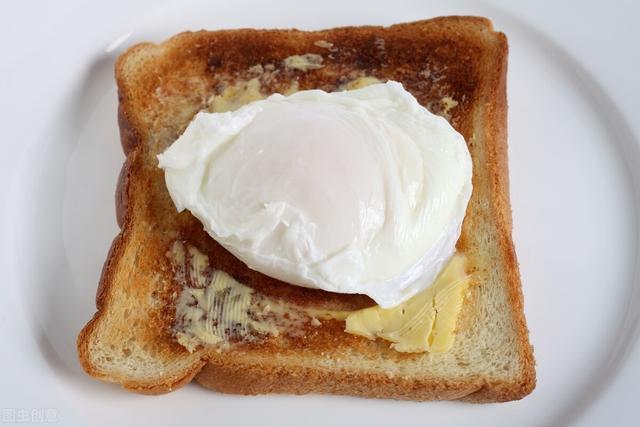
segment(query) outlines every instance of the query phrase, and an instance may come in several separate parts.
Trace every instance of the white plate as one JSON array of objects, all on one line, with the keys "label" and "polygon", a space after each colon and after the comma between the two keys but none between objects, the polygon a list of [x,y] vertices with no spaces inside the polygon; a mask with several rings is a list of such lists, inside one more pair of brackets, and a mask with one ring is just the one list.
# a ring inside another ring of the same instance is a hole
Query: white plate
[{"label": "white plate", "polygon": [[[0,306],[1,354],[0,422],[57,421],[67,425],[131,425],[152,423],[157,426],[204,421],[221,425],[340,425],[344,424],[405,425],[592,425],[615,419],[617,425],[631,425],[638,409],[610,396],[626,396],[640,389],[616,376],[622,368],[626,376],[640,377],[637,346],[639,301],[635,268],[637,261],[638,145],[617,104],[594,77],[546,33],[537,30],[507,10],[484,4],[396,2],[379,4],[318,1],[300,8],[293,0],[275,5],[270,2],[229,2],[218,4],[195,1],[178,4],[114,1],[89,9],[78,2],[3,7],[2,46],[7,62],[3,67],[1,117],[10,118],[9,140],[3,142],[3,182],[8,183],[2,212],[3,246],[0,251],[5,290]],[[453,13],[481,14],[493,18],[497,28],[508,35],[510,46],[509,90],[510,172],[516,246],[521,265],[526,313],[537,360],[538,388],[523,401],[489,405],[400,402],[329,396],[277,396],[243,397],[214,394],[192,384],[165,396],[145,397],[123,392],[116,386],[100,383],[82,374],[75,352],[75,335],[93,313],[96,284],[108,247],[116,231],[113,194],[122,159],[116,121],[116,94],[112,74],[114,60],[125,47],[142,40],[160,40],[183,29],[251,27],[283,27],[318,28],[352,24],[385,24]],[[538,7],[531,16],[541,16]]]}]

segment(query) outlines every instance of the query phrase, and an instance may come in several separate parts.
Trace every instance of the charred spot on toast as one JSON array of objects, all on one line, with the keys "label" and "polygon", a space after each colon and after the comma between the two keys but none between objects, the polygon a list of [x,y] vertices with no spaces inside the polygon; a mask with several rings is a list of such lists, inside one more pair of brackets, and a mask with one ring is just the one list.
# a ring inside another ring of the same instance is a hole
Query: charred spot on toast
[{"label": "charred spot on toast", "polygon": [[[422,104],[433,112],[445,116],[465,135],[465,123],[460,122],[474,97],[478,86],[479,73],[477,59],[482,53],[482,48],[474,38],[464,44],[445,36],[432,39],[428,44],[415,37],[407,37],[402,33],[389,29],[380,35],[373,35],[369,32],[350,31],[348,37],[339,37],[339,42],[332,43],[323,39],[336,39],[335,32],[323,38],[323,33],[319,32],[316,38],[332,45],[317,45],[318,40],[306,40],[301,43],[301,33],[292,29],[276,46],[258,31],[249,31],[233,35],[235,43],[221,50],[222,39],[232,35],[224,33],[195,33],[197,52],[175,52],[176,62],[192,61],[194,56],[201,61],[188,67],[204,68],[210,92],[218,93],[227,85],[256,78],[260,78],[261,90],[264,96],[274,93],[286,93],[294,83],[301,90],[314,88],[329,91],[338,89],[347,75],[373,76],[382,81],[391,80],[401,81],[404,85]],[[298,55],[319,55],[322,59],[322,71],[288,69],[282,64],[291,54],[294,44]],[[256,76],[255,70],[259,66],[264,74]],[[450,57],[460,58],[457,62],[451,64]]]}]

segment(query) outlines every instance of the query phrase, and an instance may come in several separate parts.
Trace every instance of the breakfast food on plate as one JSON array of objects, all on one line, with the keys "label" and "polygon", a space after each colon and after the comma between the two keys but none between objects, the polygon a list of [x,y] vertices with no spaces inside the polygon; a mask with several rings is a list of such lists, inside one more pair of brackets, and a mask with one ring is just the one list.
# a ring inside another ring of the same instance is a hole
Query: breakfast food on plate
[{"label": "breakfast food on plate", "polygon": [[506,148],[506,38],[484,18],[446,17],[386,27],[352,27],[310,32],[291,30],[229,30],[180,34],[159,45],[146,43],[132,47],[116,62],[121,136],[126,156],[115,199],[121,232],[114,240],[99,283],[96,314],[80,333],[77,346],[83,368],[91,375],[141,393],[168,392],[194,379],[206,387],[228,393],[331,393],[418,400],[462,399],[479,402],[521,399],[535,387],[534,361],[524,318],[518,268],[511,237]]}]

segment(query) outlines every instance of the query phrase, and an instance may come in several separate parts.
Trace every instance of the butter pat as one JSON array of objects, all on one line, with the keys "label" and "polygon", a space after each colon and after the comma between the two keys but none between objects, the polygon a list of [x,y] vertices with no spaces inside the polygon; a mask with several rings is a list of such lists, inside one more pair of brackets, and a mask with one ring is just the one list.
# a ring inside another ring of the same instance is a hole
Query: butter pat
[{"label": "butter pat", "polygon": [[454,344],[456,323],[464,300],[464,295],[470,280],[465,271],[465,259],[463,255],[455,254],[430,287],[394,308],[383,308],[376,306],[353,312],[346,317],[346,332],[372,339],[381,338],[392,342],[391,347],[400,352],[424,352],[443,353],[449,351]]}]

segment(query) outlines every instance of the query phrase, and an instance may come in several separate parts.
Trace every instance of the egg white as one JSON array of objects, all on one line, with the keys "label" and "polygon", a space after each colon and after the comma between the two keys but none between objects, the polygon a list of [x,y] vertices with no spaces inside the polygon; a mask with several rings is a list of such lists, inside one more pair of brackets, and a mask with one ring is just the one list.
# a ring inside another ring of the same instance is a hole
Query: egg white
[{"label": "egg white", "polygon": [[472,189],[472,163],[464,138],[443,118],[431,113],[397,82],[388,82],[350,91],[329,93],[318,90],[301,91],[289,96],[273,95],[232,112],[218,113],[199,112],[182,135],[158,158],[173,202],[179,211],[187,209],[201,221],[208,234],[251,268],[288,283],[334,292],[366,294],[383,307],[395,306],[429,286],[454,252]]}]

